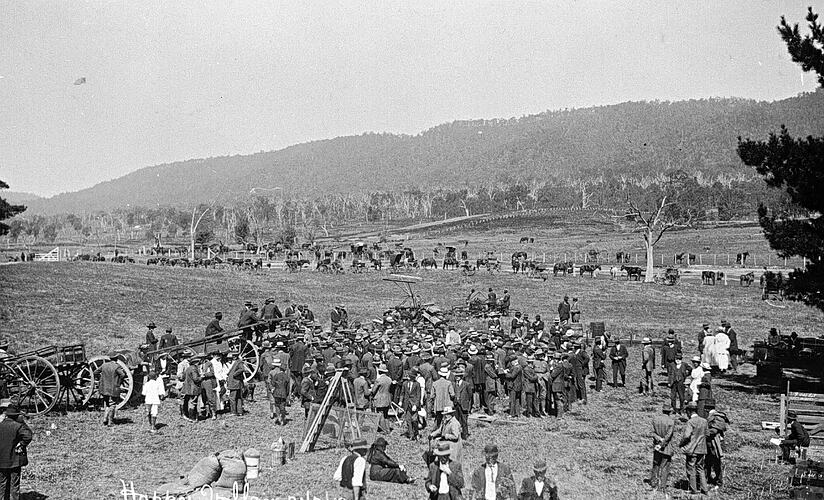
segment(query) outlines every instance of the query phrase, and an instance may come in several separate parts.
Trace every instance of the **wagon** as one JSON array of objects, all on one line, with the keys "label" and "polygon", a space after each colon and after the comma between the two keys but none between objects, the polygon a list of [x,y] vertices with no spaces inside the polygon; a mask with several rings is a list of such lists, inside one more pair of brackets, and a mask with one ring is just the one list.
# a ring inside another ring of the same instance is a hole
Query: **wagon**
[{"label": "wagon", "polygon": [[536,263],[529,267],[528,277],[534,279],[541,279],[545,282],[548,278],[549,272],[548,266],[542,263],[540,264]]},{"label": "wagon", "polygon": [[460,265],[462,275],[467,276],[473,276],[476,272],[476,267],[467,260],[463,260]]}]

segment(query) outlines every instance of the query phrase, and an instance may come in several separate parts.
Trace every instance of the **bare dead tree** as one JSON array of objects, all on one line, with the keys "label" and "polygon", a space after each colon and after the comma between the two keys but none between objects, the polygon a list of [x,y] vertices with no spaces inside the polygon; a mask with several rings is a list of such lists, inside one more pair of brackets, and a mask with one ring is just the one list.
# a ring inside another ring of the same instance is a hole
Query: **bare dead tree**
[{"label": "bare dead tree", "polygon": [[692,214],[688,209],[685,216],[674,215],[675,211],[671,210],[678,203],[674,201],[668,201],[668,196],[664,195],[649,209],[640,208],[631,198],[627,197],[627,210],[623,217],[634,222],[635,226],[633,230],[641,233],[644,240],[646,252],[646,266],[645,283],[654,283],[654,247],[667,231],[680,227],[687,227],[691,225],[693,218]]}]

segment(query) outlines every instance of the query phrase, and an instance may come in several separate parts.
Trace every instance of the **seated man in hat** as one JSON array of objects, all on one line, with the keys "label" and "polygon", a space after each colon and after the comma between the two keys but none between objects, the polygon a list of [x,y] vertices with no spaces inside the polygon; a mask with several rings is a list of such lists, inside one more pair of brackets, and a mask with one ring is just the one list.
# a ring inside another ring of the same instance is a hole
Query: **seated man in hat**
[{"label": "seated man in hat", "polygon": [[534,464],[532,476],[524,478],[521,485],[520,492],[518,496],[518,500],[558,500],[557,486],[554,481],[546,478],[546,473],[547,467],[545,461],[541,460]]},{"label": "seated man in hat", "polygon": [[340,486],[352,491],[351,500],[359,500],[366,497],[367,488],[366,473],[367,462],[365,456],[368,448],[366,440],[358,439],[352,445],[350,454],[341,459],[338,467],[333,476],[334,480],[339,482]]},{"label": "seated man in hat", "polygon": [[370,448],[366,458],[367,463],[370,464],[369,479],[375,481],[390,482],[404,484],[410,484],[415,482],[409,477],[404,466],[397,463],[387,455],[386,450],[388,443],[384,438],[379,436]]},{"label": "seated man in hat", "polygon": [[780,446],[782,454],[782,459],[786,462],[790,461],[790,450],[799,450],[810,447],[810,435],[804,426],[798,421],[796,412],[792,411],[787,411],[787,422],[789,430],[787,437],[781,440]]},{"label": "seated man in hat", "polygon": [[514,500],[516,496],[516,488],[511,469],[505,464],[499,462],[499,450],[497,445],[489,444],[484,447],[484,463],[474,470],[471,481],[472,499],[477,500],[493,499],[498,500]]},{"label": "seated man in hat", "polygon": [[464,480],[460,463],[451,458],[451,449],[449,443],[444,442],[439,444],[434,448],[433,453],[435,459],[428,467],[428,474],[425,484],[430,500],[457,500],[461,498],[461,490],[464,486]]}]

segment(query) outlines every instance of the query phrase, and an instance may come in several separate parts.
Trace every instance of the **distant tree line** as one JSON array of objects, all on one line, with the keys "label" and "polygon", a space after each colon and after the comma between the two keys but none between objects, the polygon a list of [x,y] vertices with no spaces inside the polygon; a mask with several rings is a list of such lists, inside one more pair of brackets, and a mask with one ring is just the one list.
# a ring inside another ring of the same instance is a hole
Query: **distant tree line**
[{"label": "distant tree line", "polygon": [[[532,209],[561,208],[590,208],[613,209],[624,207],[628,198],[641,205],[654,203],[664,195],[678,194],[678,210],[690,211],[692,219],[755,219],[760,202],[778,206],[789,206],[787,193],[769,188],[755,173],[722,174],[712,178],[699,173],[691,175],[679,169],[654,175],[635,178],[605,174],[567,179],[539,180],[535,179],[450,190],[423,191],[418,189],[388,192],[329,194],[314,198],[286,198],[279,194],[255,195],[233,204],[213,205],[197,227],[195,238],[197,244],[224,243],[312,242],[316,237],[333,235],[336,228],[356,223],[394,225],[489,213],[501,213]],[[153,246],[189,238],[192,207],[130,207],[87,214],[23,215],[10,219],[6,243],[30,244],[59,241],[71,241],[86,245],[141,241]]]}]

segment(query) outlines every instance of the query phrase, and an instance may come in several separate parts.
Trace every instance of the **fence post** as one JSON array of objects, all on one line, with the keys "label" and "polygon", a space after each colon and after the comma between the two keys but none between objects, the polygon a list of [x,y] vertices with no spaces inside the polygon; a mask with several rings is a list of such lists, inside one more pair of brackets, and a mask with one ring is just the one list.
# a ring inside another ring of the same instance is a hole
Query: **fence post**
[{"label": "fence post", "polygon": [[772,255],[768,254],[768,268],[771,264],[771,256]]},{"label": "fence post", "polygon": [[661,264],[663,267],[664,263],[664,255],[662,252],[661,257]]},{"label": "fence post", "polygon": [[784,261],[784,266],[782,267],[786,268],[787,266],[787,259],[785,256]]},{"label": "fence post", "polygon": [[[757,265],[756,261],[756,257],[757,256],[753,255],[753,266],[756,266]],[[743,264],[743,259],[742,262]]]},{"label": "fence post", "polygon": [[714,264],[712,265],[717,266],[717,254],[714,254]]},{"label": "fence post", "polygon": [[703,254],[699,254],[699,265],[703,265],[703,264],[702,260]]},{"label": "fence post", "polygon": [[564,260],[566,263],[567,259],[567,255],[568,254],[564,253]]},{"label": "fence post", "polygon": [[803,259],[802,263],[803,261],[803,268],[806,268],[807,264],[806,262],[806,258],[805,256],[801,258]]},{"label": "fence post", "polygon": [[546,260],[546,253],[543,253],[543,261],[545,264]]},{"label": "fence post", "polygon": [[638,255],[636,252],[635,257],[635,262],[637,265],[638,261]]},{"label": "fence post", "polygon": [[729,267],[730,263],[730,254],[728,254],[727,257],[727,264]]}]

